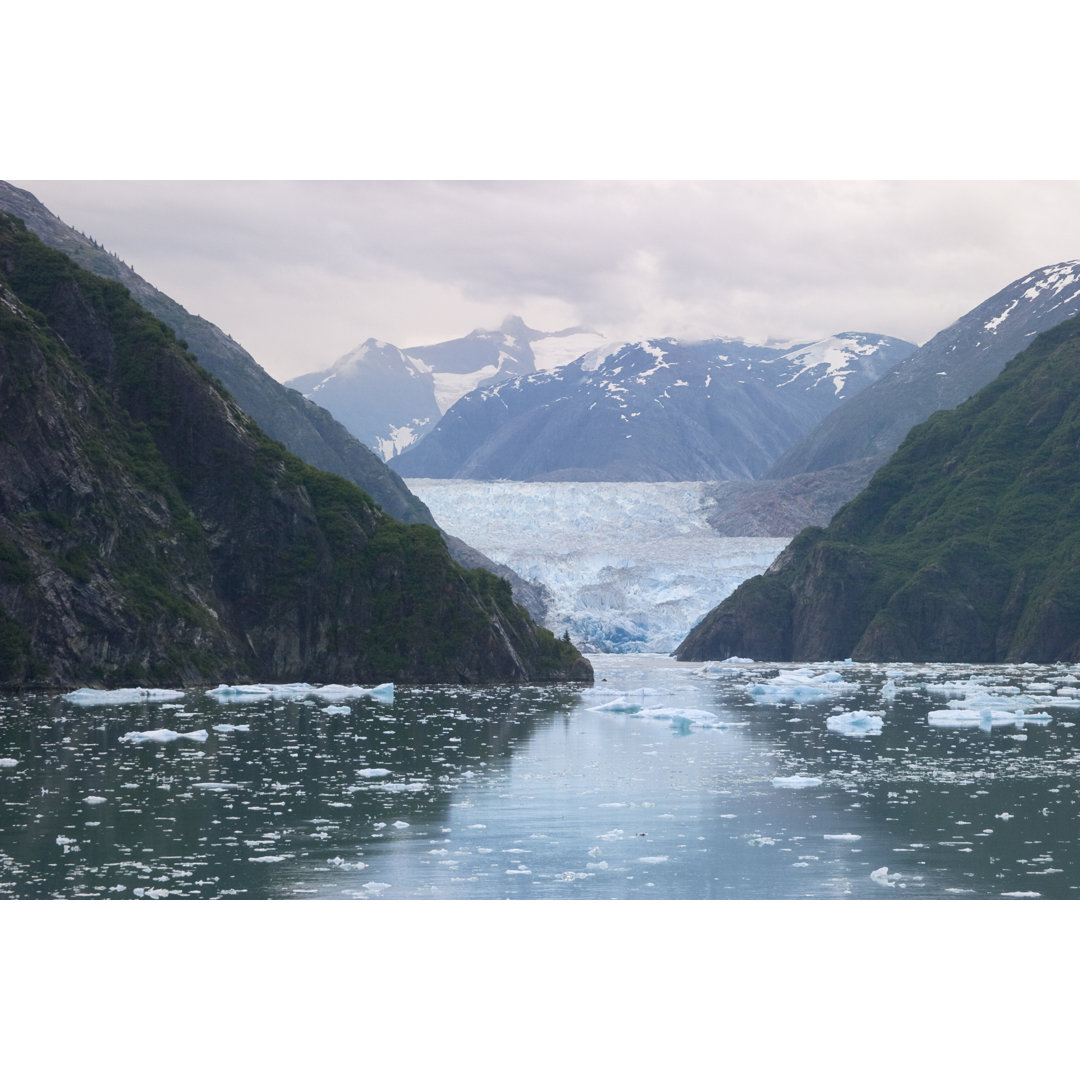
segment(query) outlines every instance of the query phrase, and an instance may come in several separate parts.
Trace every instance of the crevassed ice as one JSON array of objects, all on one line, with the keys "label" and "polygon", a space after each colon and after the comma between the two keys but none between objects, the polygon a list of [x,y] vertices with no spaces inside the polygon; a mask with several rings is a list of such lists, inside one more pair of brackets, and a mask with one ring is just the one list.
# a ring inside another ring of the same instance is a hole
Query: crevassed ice
[{"label": "crevassed ice", "polygon": [[719,537],[707,523],[711,485],[700,482],[640,483],[576,483],[408,479],[409,488],[428,505],[439,524],[448,532],[532,582],[543,586],[551,596],[546,623],[558,636],[565,632],[586,651],[626,653],[671,652],[695,624],[743,581],[765,570],[788,542],[786,537]]}]

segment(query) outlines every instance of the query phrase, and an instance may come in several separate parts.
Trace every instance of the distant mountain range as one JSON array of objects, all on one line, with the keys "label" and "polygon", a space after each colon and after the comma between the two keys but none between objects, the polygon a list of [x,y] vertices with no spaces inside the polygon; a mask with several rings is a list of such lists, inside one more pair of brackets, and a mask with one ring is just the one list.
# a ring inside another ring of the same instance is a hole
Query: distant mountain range
[{"label": "distant mountain range", "polygon": [[[953,411],[939,411],[912,430],[860,495],[841,509],[826,529],[813,527],[799,534],[765,573],[746,581],[693,629],[675,653],[680,660],[723,659],[734,655],[760,660],[813,660],[1024,662],[1080,662],[1080,316],[1042,332],[985,387]],[[1033,301],[1054,287],[1063,305],[1074,295],[1075,263],[1024,280]],[[984,334],[1001,327],[1000,317],[1021,313],[1021,304],[1009,303],[977,328]]]},{"label": "distant mountain range", "polygon": [[671,337],[597,349],[555,370],[518,376],[466,393],[421,441],[390,460],[392,467],[404,476],[439,478],[600,481],[751,480],[761,476],[792,443],[851,395],[858,393],[915,350],[915,344],[878,334],[844,333],[820,341],[792,346],[753,345],[733,338],[685,344]]},{"label": "distant mountain range", "polygon": [[404,350],[370,338],[327,369],[288,380],[285,385],[304,394],[307,399],[328,409],[355,436],[387,461],[418,441],[458,399],[473,390],[517,376],[560,366],[605,343],[602,335],[579,326],[551,333],[530,329],[521,318],[511,315],[495,331],[479,329],[462,338]]}]

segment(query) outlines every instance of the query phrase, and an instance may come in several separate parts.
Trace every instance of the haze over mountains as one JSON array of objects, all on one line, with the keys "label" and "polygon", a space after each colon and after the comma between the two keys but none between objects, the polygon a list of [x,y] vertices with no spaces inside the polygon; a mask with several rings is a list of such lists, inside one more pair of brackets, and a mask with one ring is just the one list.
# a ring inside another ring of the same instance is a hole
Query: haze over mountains
[{"label": "haze over mountains", "polygon": [[476,329],[462,338],[405,350],[370,338],[326,369],[289,380],[284,384],[330,410],[349,431],[387,461],[419,440],[459,398],[473,390],[516,376],[559,366],[605,343],[601,334],[578,326],[551,333],[529,329],[521,318],[510,315],[497,330]]},{"label": "haze over mountains", "polygon": [[463,396],[423,440],[390,461],[403,476],[480,479],[604,481],[746,480],[761,476],[787,447],[844,399],[862,389],[915,349],[913,344],[877,334],[842,333],[826,340],[789,347],[753,345],[731,338],[689,344],[667,338],[596,350],[554,371],[518,376]]}]

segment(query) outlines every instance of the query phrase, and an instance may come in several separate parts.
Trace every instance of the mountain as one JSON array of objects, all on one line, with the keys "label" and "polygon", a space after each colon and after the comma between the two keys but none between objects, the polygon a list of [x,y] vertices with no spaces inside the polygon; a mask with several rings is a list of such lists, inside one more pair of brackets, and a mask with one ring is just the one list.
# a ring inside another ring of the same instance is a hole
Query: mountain
[{"label": "mountain", "polygon": [[860,495],[844,507],[826,529],[811,528],[798,535],[765,573],[744,583],[690,632],[675,653],[680,660],[718,659],[736,655],[762,660],[796,660],[1077,662],[1080,654],[1080,317],[1074,317],[1039,335],[999,376],[954,411],[940,411],[914,429]]},{"label": "mountain", "polygon": [[1071,261],[1043,267],[1010,284],[938,334],[867,389],[840,405],[775,463],[768,474],[773,480],[816,471],[870,457],[878,465],[898,446],[911,428],[938,410],[954,408],[994,378],[1010,360],[1040,332],[1080,313],[1080,261]]},{"label": "mountain", "polygon": [[265,435],[163,324],[138,305],[125,287],[86,272],[36,239],[16,217],[0,214],[0,685],[7,688],[130,683],[204,684],[217,681],[418,682],[591,678],[589,666],[570,644],[537,627],[511,598],[508,584],[483,571],[465,571],[451,559],[437,529],[405,524],[387,515],[356,485],[306,464]]},{"label": "mountain", "polygon": [[[325,409],[273,380],[240,345],[210,322],[187,312],[183,307],[145,281],[117,257],[61,221],[28,192],[0,180],[0,210],[15,214],[47,245],[66,254],[84,269],[125,285],[139,304],[175,331],[201,365],[218,378],[240,406],[269,435],[307,463],[356,483],[387,513],[401,521],[437,526],[428,509],[384,463]],[[546,609],[542,595],[506,568],[500,567],[458,539],[445,536],[452,554],[463,566],[494,571],[510,580],[516,598],[540,621]]]},{"label": "mountain", "polygon": [[172,328],[208,371],[218,378],[247,414],[268,434],[314,467],[337,473],[365,489],[386,512],[402,521],[435,524],[428,510],[367,446],[361,444],[325,410],[273,380],[240,345],[212,324],[188,311],[144,280],[114,255],[68,226],[44,207],[33,195],[0,180],[0,209],[21,218],[30,230],[51,247],[63,252],[87,271],[121,282],[144,308]]},{"label": "mountain", "polygon": [[553,371],[519,376],[463,396],[421,442],[391,460],[393,468],[404,476],[440,478],[601,481],[748,480],[761,476],[783,451],[848,396],[858,392],[915,349],[913,344],[880,335],[845,333],[817,342],[791,347],[759,346],[728,338],[688,344],[667,338],[599,349]]},{"label": "mountain", "polygon": [[460,397],[473,390],[518,375],[560,366],[603,344],[603,337],[581,326],[550,333],[530,329],[520,317],[510,315],[496,331],[478,329],[463,338],[404,350],[370,338],[329,368],[289,380],[286,384],[317,404],[324,405],[351,433],[387,460],[416,443]]}]

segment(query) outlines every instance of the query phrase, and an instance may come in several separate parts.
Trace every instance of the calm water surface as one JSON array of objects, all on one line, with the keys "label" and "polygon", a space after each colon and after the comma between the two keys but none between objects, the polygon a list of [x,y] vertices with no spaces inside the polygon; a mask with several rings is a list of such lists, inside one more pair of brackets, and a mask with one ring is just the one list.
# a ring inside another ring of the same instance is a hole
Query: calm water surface
[{"label": "calm water surface", "polygon": [[[195,690],[173,700],[84,705],[46,694],[0,697],[0,898],[487,899],[1074,898],[1080,889],[1078,799],[1080,669],[1072,667],[678,664],[663,656],[593,656],[597,685],[587,692],[567,687],[397,688],[392,699],[279,692],[278,696],[221,699]],[[163,742],[136,737],[159,730],[195,736]]]}]

